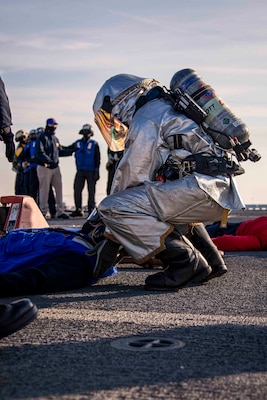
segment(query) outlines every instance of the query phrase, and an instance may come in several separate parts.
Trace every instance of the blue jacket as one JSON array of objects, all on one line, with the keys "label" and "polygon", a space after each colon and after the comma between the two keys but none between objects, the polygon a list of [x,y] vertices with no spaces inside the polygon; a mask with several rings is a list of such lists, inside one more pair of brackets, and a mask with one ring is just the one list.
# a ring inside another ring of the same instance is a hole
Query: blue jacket
[{"label": "blue jacket", "polygon": [[76,165],[77,170],[90,171],[98,171],[100,164],[100,152],[98,143],[94,140],[90,139],[87,140],[83,139],[79,139],[72,145],[75,153],[75,157]]},{"label": "blue jacket", "polygon": [[24,170],[24,173],[28,172],[30,169],[38,167],[37,166],[37,164],[35,160],[35,151],[36,139],[34,140],[32,140],[26,144],[23,150],[24,158],[29,164]]}]

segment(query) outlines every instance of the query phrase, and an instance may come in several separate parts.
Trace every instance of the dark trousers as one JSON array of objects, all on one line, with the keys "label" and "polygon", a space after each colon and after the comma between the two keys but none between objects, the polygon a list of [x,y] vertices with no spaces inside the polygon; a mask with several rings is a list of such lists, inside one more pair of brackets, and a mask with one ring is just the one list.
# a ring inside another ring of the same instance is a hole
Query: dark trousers
[{"label": "dark trousers", "polygon": [[16,174],[15,183],[15,195],[25,195],[27,194],[25,182],[25,175],[23,171],[21,171]]},{"label": "dark trousers", "polygon": [[36,168],[32,168],[26,172],[25,175],[26,194],[32,197],[38,205],[38,200],[39,184]]},{"label": "dark trousers", "polygon": [[107,170],[108,170],[108,177],[107,184],[107,188],[106,191],[108,196],[110,193],[113,180],[116,169],[116,165],[117,165],[115,162],[113,163],[109,166]]},{"label": "dark trousers", "polygon": [[74,181],[74,200],[76,209],[81,209],[82,207],[82,192],[84,188],[85,184],[86,181],[87,183],[88,195],[88,213],[89,213],[94,209],[95,205],[95,191],[96,187],[95,172],[91,171],[77,170]]}]

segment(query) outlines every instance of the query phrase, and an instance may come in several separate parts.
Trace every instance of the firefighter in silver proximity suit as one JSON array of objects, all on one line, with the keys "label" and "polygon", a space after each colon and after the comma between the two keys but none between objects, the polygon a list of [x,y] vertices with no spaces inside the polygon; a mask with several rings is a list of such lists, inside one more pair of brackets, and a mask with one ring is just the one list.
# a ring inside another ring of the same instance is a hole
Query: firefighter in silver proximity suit
[{"label": "firefighter in silver proximity suit", "polygon": [[[97,250],[98,256],[94,274],[95,278],[101,277],[104,271],[113,265],[119,246],[123,246],[127,253],[138,263],[142,263],[154,256],[158,257],[166,268],[161,271],[146,278],[145,289],[152,290],[176,289],[185,285],[209,279],[223,274],[228,270],[220,254],[212,243],[207,234],[203,223],[207,221],[216,221],[222,218],[224,210],[243,209],[244,205],[237,190],[231,169],[211,176],[206,170],[196,172],[186,168],[184,161],[188,156],[199,154],[209,157],[225,157],[224,153],[198,125],[182,113],[177,112],[164,96],[157,80],[124,74],[119,74],[107,80],[100,89],[96,96],[93,107],[96,122],[110,149],[114,151],[125,150],[115,174],[110,195],[103,199],[98,207],[99,215],[106,225],[105,240],[101,242]],[[160,180],[160,172],[167,161],[173,162],[178,168],[178,174],[176,178]]]}]

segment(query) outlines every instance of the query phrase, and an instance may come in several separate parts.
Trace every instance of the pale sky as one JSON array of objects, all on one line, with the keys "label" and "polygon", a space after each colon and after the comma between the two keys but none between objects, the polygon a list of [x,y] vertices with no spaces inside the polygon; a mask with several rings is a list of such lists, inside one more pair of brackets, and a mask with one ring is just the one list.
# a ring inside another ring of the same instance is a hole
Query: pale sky
[{"label": "pale sky", "polygon": [[[58,123],[57,135],[62,145],[69,145],[79,138],[78,133],[84,123],[92,123],[95,132],[94,139],[99,142],[101,153],[101,178],[97,185],[97,203],[105,196],[107,176],[105,166],[107,159],[107,147],[93,120],[92,105],[97,92],[105,80],[116,74],[128,73],[147,78],[155,78],[168,88],[171,79],[176,71],[186,68],[194,68],[228,105],[234,113],[248,125],[252,144],[263,156],[257,164],[247,161],[241,164],[247,173],[236,178],[240,193],[245,203],[267,204],[267,93],[267,0],[186,0],[115,0],[111,1],[67,0],[0,0],[0,74],[5,84],[12,111],[14,133],[20,129],[28,131],[44,125],[47,118],[54,117]],[[63,182],[63,198],[67,205],[73,205],[73,181],[76,170],[73,156],[60,159]],[[0,143],[1,174],[0,179],[1,195],[9,195],[14,193],[15,174],[4,156],[4,145]],[[87,191],[85,187],[83,197],[86,206]]]}]

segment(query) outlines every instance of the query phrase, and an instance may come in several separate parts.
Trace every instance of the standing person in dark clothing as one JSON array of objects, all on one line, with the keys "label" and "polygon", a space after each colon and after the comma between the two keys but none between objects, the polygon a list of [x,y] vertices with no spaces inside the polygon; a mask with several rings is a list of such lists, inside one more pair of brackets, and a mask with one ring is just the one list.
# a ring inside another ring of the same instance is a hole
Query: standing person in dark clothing
[{"label": "standing person in dark clothing", "polygon": [[62,146],[55,134],[56,129],[58,124],[54,118],[49,118],[46,122],[45,131],[37,138],[35,148],[35,156],[37,164],[37,172],[39,183],[39,204],[41,211],[47,219],[49,216],[49,208],[48,201],[50,188],[51,184],[55,191],[57,209],[56,218],[69,219],[68,215],[64,212],[62,188],[62,178],[59,163],[59,156],[68,156],[72,155],[72,150],[67,147]]},{"label": "standing person in dark clothing", "polygon": [[5,155],[9,162],[12,162],[14,157],[15,147],[13,139],[14,136],[11,130],[12,123],[12,119],[8,96],[7,96],[4,83],[0,76],[0,141],[3,141],[6,147]]},{"label": "standing person in dark clothing", "polygon": [[108,148],[108,161],[106,165],[106,168],[108,172],[107,189],[107,195],[109,195],[110,194],[113,178],[118,164],[123,155],[123,151],[113,151]]},{"label": "standing person in dark clothing", "polygon": [[88,213],[89,215],[95,206],[95,195],[96,183],[99,179],[100,155],[100,151],[98,143],[95,140],[91,139],[94,133],[90,124],[85,124],[79,132],[82,136],[82,138],[76,141],[71,147],[75,153],[76,166],[77,170],[74,181],[74,200],[76,209],[69,215],[73,217],[79,217],[83,216],[82,205],[82,192],[84,188],[85,182],[87,182],[88,194]]},{"label": "standing person in dark clothing", "polygon": [[15,142],[18,142],[17,146],[15,150],[15,154],[13,160],[13,165],[12,169],[16,172],[15,185],[15,194],[18,195],[26,195],[27,193],[25,175],[23,170],[24,154],[24,149],[26,145],[28,134],[28,133],[23,130],[20,130],[16,132],[15,137]]},{"label": "standing person in dark clothing", "polygon": [[56,208],[56,201],[53,188],[51,184],[50,186],[48,202],[49,207],[49,211],[51,218],[55,218],[56,216],[57,211]]},{"label": "standing person in dark clothing", "polygon": [[[23,150],[23,158],[24,160],[22,164],[23,165],[26,184],[26,194],[34,198],[35,202],[39,205],[39,182],[37,174],[37,164],[35,158],[35,148],[36,140],[39,135],[44,132],[45,129],[43,127],[39,127],[39,128],[31,130],[28,135],[27,142]],[[52,185],[50,185],[49,196],[48,201],[49,207],[49,211],[51,218],[54,218],[56,214],[56,202]]]},{"label": "standing person in dark clothing", "polygon": [[[28,299],[22,299],[9,303],[11,304],[0,304],[0,339],[9,335],[23,328],[24,327],[37,317],[37,307]],[[15,146],[13,140],[13,134],[11,130],[12,123],[10,106],[9,105],[9,101],[5,91],[5,86],[0,76],[0,140],[4,142],[6,146],[6,150],[5,155],[9,162],[13,161],[15,150]]]},{"label": "standing person in dark clothing", "polygon": [[24,160],[22,163],[25,182],[26,194],[32,197],[38,205],[39,183],[36,170],[37,166],[35,159],[35,148],[36,140],[39,134],[36,129],[32,129],[29,133],[27,142],[23,150],[23,156]]}]

